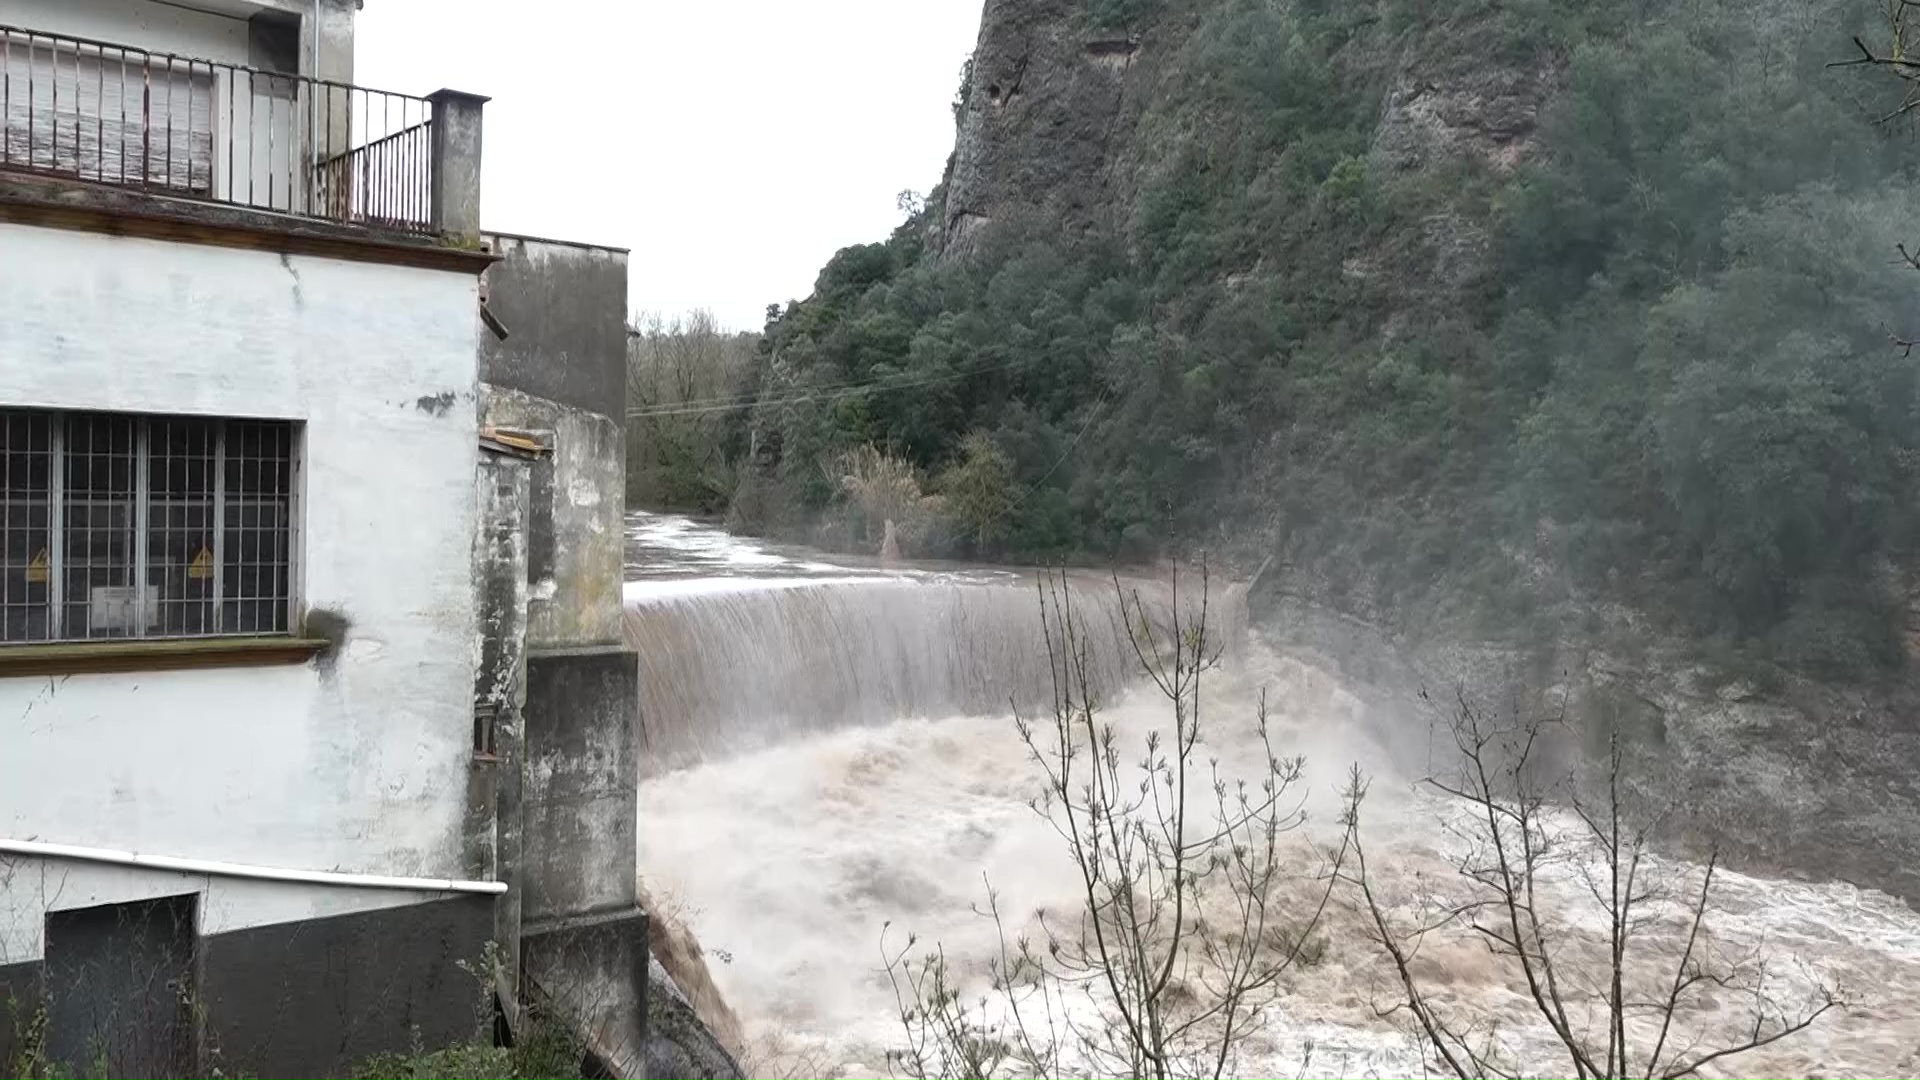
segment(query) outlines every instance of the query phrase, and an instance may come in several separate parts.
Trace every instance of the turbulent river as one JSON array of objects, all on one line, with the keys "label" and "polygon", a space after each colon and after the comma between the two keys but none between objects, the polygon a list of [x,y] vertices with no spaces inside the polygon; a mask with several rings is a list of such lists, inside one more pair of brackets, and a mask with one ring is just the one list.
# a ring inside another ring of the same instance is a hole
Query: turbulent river
[{"label": "turbulent river", "polygon": [[[746,1027],[748,1067],[769,1075],[888,1076],[887,1051],[902,1043],[898,1014],[881,961],[883,924],[942,943],[956,971],[979,979],[998,941],[977,911],[989,878],[1008,914],[1075,909],[1077,884],[1061,838],[1027,804],[1040,788],[1011,714],[1045,704],[1051,683],[1033,579],[987,568],[878,564],[749,542],[679,518],[635,514],[629,524],[627,635],[640,656],[647,776],[640,791],[639,863],[656,906],[698,935],[715,982]],[[1920,1070],[1920,917],[1898,900],[1846,885],[1779,882],[1721,871],[1709,930],[1718,956],[1771,955],[1770,989],[1788,1001],[1820,982],[1837,984],[1847,1004],[1801,1035],[1707,1067],[1702,1075],[1889,1076]],[[1406,781],[1404,764],[1431,738],[1427,728],[1376,714],[1320,667],[1278,651],[1240,621],[1227,592],[1212,615],[1238,642],[1209,689],[1208,749],[1225,761],[1247,757],[1256,703],[1264,691],[1277,744],[1306,758],[1306,811],[1322,830],[1332,823],[1347,768],[1356,762],[1375,778],[1366,821],[1370,865],[1384,895],[1411,915],[1411,898],[1453,878],[1449,806]],[[1324,921],[1325,956],[1289,974],[1281,1007],[1236,1063],[1239,1075],[1404,1076],[1423,1072],[1422,1056],[1398,1017],[1380,1015],[1395,999],[1394,974],[1363,934],[1360,911],[1337,899]],[[1419,959],[1440,1000],[1497,1026],[1528,1069],[1565,1069],[1515,974],[1464,933],[1429,939]],[[1112,697],[1109,715],[1126,737],[1159,723],[1166,703],[1133,682],[1134,663],[1109,583],[1092,578],[1069,583],[1089,625],[1090,678]],[[1702,1030],[1740,1015],[1738,994],[1705,995],[1679,1019]],[[1580,908],[1584,887],[1571,872],[1546,880],[1544,903]],[[1564,932],[1575,947],[1598,940],[1596,928],[1571,919]],[[1661,864],[1663,873],[1699,873],[1684,864]]]}]

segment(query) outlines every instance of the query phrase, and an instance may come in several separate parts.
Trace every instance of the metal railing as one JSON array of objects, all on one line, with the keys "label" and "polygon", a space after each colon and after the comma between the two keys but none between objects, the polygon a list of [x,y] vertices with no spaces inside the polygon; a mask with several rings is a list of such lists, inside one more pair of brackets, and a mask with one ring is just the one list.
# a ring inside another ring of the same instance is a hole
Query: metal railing
[{"label": "metal railing", "polygon": [[28,171],[316,218],[412,232],[433,232],[431,134],[433,103],[423,98],[127,46],[0,25],[0,169]]},{"label": "metal railing", "polygon": [[387,228],[414,229],[431,223],[432,215],[430,200],[431,156],[431,119],[426,120],[322,161],[315,170],[321,217]]}]

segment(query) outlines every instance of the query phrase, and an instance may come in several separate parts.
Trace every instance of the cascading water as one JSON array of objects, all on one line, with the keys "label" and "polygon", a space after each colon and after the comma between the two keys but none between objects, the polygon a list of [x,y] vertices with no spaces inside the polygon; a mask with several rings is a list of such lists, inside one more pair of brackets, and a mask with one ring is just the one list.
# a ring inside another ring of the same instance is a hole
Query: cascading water
[{"label": "cascading water", "polygon": [[[1050,685],[1048,655],[1037,618],[1037,590],[1031,585],[1001,582],[958,584],[947,581],[872,577],[763,582],[751,588],[711,585],[695,590],[630,589],[626,632],[641,656],[642,720],[650,766],[675,768],[790,741],[797,736],[918,716],[975,714],[1040,704]],[[1087,629],[1096,684],[1109,690],[1122,684],[1134,662],[1111,590],[1074,585],[1074,597]]]},{"label": "cascading water", "polygon": [[[790,741],[799,736],[916,717],[990,714],[1045,705],[1053,688],[1053,668],[1039,613],[1042,601],[1061,605],[1084,649],[1088,681],[1098,693],[1118,693],[1139,670],[1135,645],[1150,640],[1137,626],[1141,613],[1153,618],[1172,601],[1161,582],[1126,582],[1079,574],[1060,579],[978,569],[862,569],[787,558],[667,519],[642,518],[629,553],[634,574],[654,574],[627,584],[625,620],[628,640],[641,657],[641,717],[649,772],[680,768]],[[1208,618],[1222,642],[1232,640],[1245,622],[1237,596],[1215,586]],[[757,571],[751,578],[726,574],[743,566]],[[1195,598],[1181,604],[1198,615]]]},{"label": "cascading water", "polygon": [[[1034,582],[1017,575],[961,568],[890,568],[760,547],[675,519],[638,516],[634,523],[626,626],[641,659],[642,708],[651,772],[640,793],[640,866],[663,913],[686,922],[703,940],[714,981],[749,1029],[758,1071],[797,1075],[887,1075],[886,1050],[900,1043],[897,1009],[880,963],[883,923],[941,942],[958,972],[977,977],[998,941],[976,912],[989,878],[1009,913],[1072,909],[1078,889],[1058,835],[1027,806],[1039,787],[1008,713],[1046,702],[1051,683]],[[1709,1068],[1705,1075],[1912,1075],[1920,1063],[1920,917],[1894,899],[1842,885],[1792,884],[1721,873],[1714,936],[1729,951],[1762,945],[1842,985],[1851,1007],[1801,1036]],[[1268,650],[1256,635],[1212,684],[1210,750],[1227,760],[1246,756],[1255,700],[1266,691],[1276,742],[1309,760],[1309,813],[1329,821],[1346,765],[1357,760],[1377,774],[1369,814],[1370,858],[1387,892],[1450,876],[1447,807],[1395,780],[1387,765],[1393,732],[1322,670]],[[1291,976],[1285,1010],[1238,1064],[1243,1075],[1406,1075],[1425,1071],[1416,1047],[1377,1007],[1393,1002],[1392,975],[1363,936],[1356,911],[1337,906],[1328,917],[1326,959]],[[1478,940],[1431,940],[1424,960],[1450,1000],[1478,1002],[1522,1050],[1557,1068],[1525,993]],[[1132,735],[1161,722],[1165,705],[1148,692],[1123,693],[1135,662],[1110,581],[1076,580],[1069,585],[1112,723]],[[1582,886],[1570,875],[1546,886],[1570,900]],[[1232,603],[1213,609],[1238,629]]]}]

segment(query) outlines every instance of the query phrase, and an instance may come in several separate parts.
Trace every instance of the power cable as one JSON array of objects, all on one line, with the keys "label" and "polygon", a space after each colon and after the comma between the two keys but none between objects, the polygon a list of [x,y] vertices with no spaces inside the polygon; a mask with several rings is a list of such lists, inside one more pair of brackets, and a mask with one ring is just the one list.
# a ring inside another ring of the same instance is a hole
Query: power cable
[{"label": "power cable", "polygon": [[812,389],[801,393],[770,397],[743,395],[725,398],[700,399],[667,405],[629,409],[625,415],[631,419],[705,414],[749,407],[773,407],[817,401],[834,400],[865,393],[910,389],[940,384],[1014,367],[1016,360],[1003,363],[891,382],[875,381]]}]

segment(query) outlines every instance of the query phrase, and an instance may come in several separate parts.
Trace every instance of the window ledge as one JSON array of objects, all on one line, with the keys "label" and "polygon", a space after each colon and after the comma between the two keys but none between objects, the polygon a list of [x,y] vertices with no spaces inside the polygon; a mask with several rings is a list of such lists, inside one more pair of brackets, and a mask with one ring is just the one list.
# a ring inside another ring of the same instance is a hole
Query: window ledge
[{"label": "window ledge", "polygon": [[326,639],[282,637],[234,637],[50,643],[0,646],[0,678],[52,675],[111,673],[290,665],[304,663],[332,645]]}]

